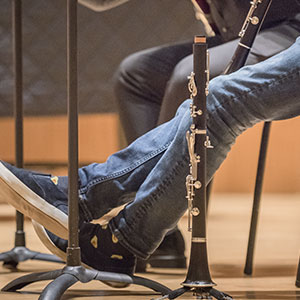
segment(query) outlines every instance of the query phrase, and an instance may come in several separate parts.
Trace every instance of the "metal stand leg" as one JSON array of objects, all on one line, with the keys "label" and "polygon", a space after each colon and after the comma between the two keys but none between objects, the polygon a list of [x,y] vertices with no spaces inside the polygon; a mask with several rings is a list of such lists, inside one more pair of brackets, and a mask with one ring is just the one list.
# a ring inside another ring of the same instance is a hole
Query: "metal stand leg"
[{"label": "metal stand leg", "polygon": [[271,122],[265,122],[262,134],[260,149],[258,165],[256,179],[254,195],[252,213],[248,245],[246,261],[244,272],[245,274],[250,275],[252,274],[254,249],[256,234],[260,204],[263,182],[265,166],[269,138],[271,126]]},{"label": "metal stand leg", "polygon": [[175,299],[179,297],[183,294],[187,292],[192,292],[196,299],[212,299],[214,298],[220,300],[232,300],[233,298],[229,295],[223,292],[218,291],[214,288],[209,287],[205,288],[193,288],[183,287],[176,290],[174,290],[170,293],[169,294],[159,298],[153,299],[152,300],[173,299]]},{"label": "metal stand leg", "polygon": [[148,279],[136,276],[130,276],[125,274],[121,274],[106,272],[98,272],[100,271],[86,269],[80,266],[67,266],[62,269],[47,272],[35,273],[23,276],[11,282],[4,287],[2,291],[12,292],[21,289],[31,283],[48,280],[54,280],[48,284],[41,294],[39,298],[45,300],[54,299],[52,300],[60,299],[61,297],[67,289],[77,282],[86,283],[95,280],[104,282],[107,284],[111,284],[114,282],[140,285],[151,289],[162,294],[166,294],[170,293],[170,289],[158,283]]},{"label": "metal stand leg", "polygon": [[[23,122],[22,83],[22,11],[21,0],[14,0],[12,9],[13,41],[13,52],[14,72],[15,84],[14,97],[15,129],[15,141],[16,149],[15,147],[16,166],[21,168],[23,165]],[[9,269],[15,269],[20,261],[25,261],[31,259],[63,263],[58,257],[48,254],[44,254],[29,250],[25,245],[24,216],[17,210],[16,218],[15,247],[9,251],[0,254],[0,261],[3,261],[3,266]]]},{"label": "metal stand leg", "polygon": [[81,265],[80,251],[78,233],[78,218],[79,214],[78,199],[78,120],[77,79],[77,0],[67,0],[68,47],[68,104],[69,134],[69,166],[68,170],[69,180],[69,238],[67,252],[67,266],[60,270],[26,275],[11,282],[2,289],[4,291],[15,291],[25,286],[34,282],[46,280],[53,280],[43,291],[39,298],[45,300],[55,299],[60,299],[64,292],[75,283],[79,281],[85,283],[95,280],[102,281],[112,286],[112,282],[141,285],[149,288],[164,295],[170,292],[170,289],[156,282],[141,277],[131,276],[123,274],[112,273],[86,269]]}]

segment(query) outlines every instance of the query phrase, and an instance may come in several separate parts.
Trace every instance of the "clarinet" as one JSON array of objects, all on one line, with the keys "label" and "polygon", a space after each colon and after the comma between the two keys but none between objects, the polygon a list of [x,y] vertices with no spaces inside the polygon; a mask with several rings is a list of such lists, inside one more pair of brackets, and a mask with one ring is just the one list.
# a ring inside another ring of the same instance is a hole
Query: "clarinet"
[{"label": "clarinet", "polygon": [[[210,275],[207,256],[206,221],[206,148],[213,148],[206,131],[206,97],[208,94],[209,74],[208,65],[208,54],[206,41],[205,37],[195,37],[193,48],[194,64],[194,70],[189,77],[188,87],[191,94],[192,103],[190,108],[193,121],[189,131],[186,134],[190,159],[190,173],[186,178],[186,184],[188,207],[188,230],[192,232],[190,259],[186,280],[181,284],[187,288],[193,289],[197,292],[212,294],[216,291],[213,287],[215,284],[212,280]],[[224,72],[225,75],[235,71],[244,65],[253,44],[255,38],[261,26],[271,4],[272,0],[252,0],[250,9],[248,13],[239,35],[241,39],[235,52],[230,62]],[[232,299],[226,297],[217,299]]]},{"label": "clarinet", "polygon": [[223,74],[229,74],[239,69],[244,66],[255,39],[255,38],[261,27],[269,9],[272,2],[272,0],[253,0],[250,2],[251,6],[248,13],[241,30],[239,34],[240,40],[234,54],[231,59],[231,60],[225,69]]},{"label": "clarinet", "polygon": [[190,111],[193,121],[189,131],[186,134],[187,141],[190,160],[190,173],[186,178],[186,183],[188,206],[188,230],[192,232],[191,263],[190,262],[187,278],[182,286],[191,287],[202,285],[200,287],[210,287],[215,285],[211,279],[209,271],[207,257],[206,234],[206,218],[205,214],[206,210],[206,147],[212,147],[206,131],[206,97],[208,93],[209,74],[208,67],[208,55],[206,38],[201,36],[196,36],[194,40],[193,50],[194,70],[189,77],[189,83],[188,85],[192,102],[190,107]]}]

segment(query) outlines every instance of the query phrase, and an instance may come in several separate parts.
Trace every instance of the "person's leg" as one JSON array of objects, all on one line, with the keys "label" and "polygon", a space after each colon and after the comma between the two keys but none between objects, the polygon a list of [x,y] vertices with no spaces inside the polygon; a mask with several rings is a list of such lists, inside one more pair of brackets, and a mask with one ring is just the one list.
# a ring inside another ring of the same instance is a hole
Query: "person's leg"
[{"label": "person's leg", "polygon": [[[144,179],[155,165],[172,140],[182,116],[187,108],[183,106],[178,112],[177,116],[169,123],[168,134],[163,130],[159,130],[153,135],[149,133],[145,137],[152,143],[145,147],[145,139],[142,138],[136,141],[126,149],[111,156],[105,164],[93,164],[79,170],[80,188],[80,237],[79,241],[82,248],[82,261],[88,265],[99,270],[132,274],[135,264],[135,257],[112,236],[110,230],[95,224],[83,222],[86,220],[97,219],[112,208],[128,202],[128,195],[136,192]],[[42,229],[44,238],[61,251],[66,251],[67,241],[57,237],[67,238],[67,219],[68,207],[67,182],[65,177],[58,177],[45,174],[39,174],[26,170],[16,168],[5,163],[0,163],[0,199],[6,199],[19,210],[52,231],[47,233]],[[86,208],[87,197],[99,197],[101,192],[101,198],[108,201],[104,204]],[[98,190],[99,183],[103,188],[103,193]],[[54,232],[57,236],[50,233]]]},{"label": "person's leg", "polygon": [[128,56],[120,65],[115,75],[114,91],[121,122],[127,142],[130,143],[156,126],[161,104],[165,90],[166,85],[176,64],[184,57],[192,53],[192,42],[185,42],[172,45],[165,45],[141,51]]},{"label": "person's leg", "polygon": [[[294,117],[300,115],[300,38],[292,47],[280,54],[260,64],[245,68],[231,75],[221,76],[212,81],[210,87],[210,94],[208,98],[208,133],[215,149],[208,149],[208,179],[210,179],[225,158],[235,140],[243,131],[261,121],[270,121]],[[172,142],[139,189],[134,202],[130,203],[110,224],[112,230],[119,239],[120,243],[132,252],[141,257],[147,257],[153,251],[168,229],[173,227],[186,209],[187,205],[185,197],[185,177],[188,171],[188,156],[186,142],[184,136],[190,125],[189,111],[187,112],[182,121]]]},{"label": "person's leg", "polygon": [[[170,121],[148,132],[136,140],[124,149],[110,156],[104,164],[94,163],[79,169],[80,186],[79,193],[81,211],[84,212],[84,217],[85,221],[90,221],[101,217],[113,208],[117,207],[126,203],[132,199],[134,199],[134,195],[138,190],[149,174],[161,158],[164,153],[170,146],[176,134],[184,116],[188,110],[188,101],[180,106],[175,117]],[[91,199],[96,200],[91,202]]]},{"label": "person's leg", "polygon": [[[295,20],[285,23],[283,23],[273,28],[268,29],[260,33],[256,38],[252,49],[245,64],[250,65],[263,61],[291,46],[299,34],[300,30],[300,21]],[[193,56],[189,55],[181,60],[176,66],[168,82],[162,102],[158,120],[158,124],[161,124],[171,119],[175,114],[177,107],[188,97],[187,84],[187,77],[191,72],[193,68]],[[219,75],[222,74],[233,55],[238,43],[238,40],[234,40],[220,45],[208,44],[209,48],[210,64],[210,78],[214,78]],[[185,91],[186,97],[182,97],[182,91]]]},{"label": "person's leg", "polygon": [[[175,67],[182,59],[192,54],[192,42],[182,42],[177,44],[165,45],[156,47],[137,52],[125,58],[121,63],[115,74],[114,85],[114,93],[121,122],[127,142],[130,143],[143,134],[156,127],[161,108],[161,105],[166,93],[166,88]],[[175,97],[181,101],[180,103],[189,97],[186,86],[182,89],[176,89]],[[209,47],[214,47],[222,43],[221,37],[217,36],[208,38],[208,43]],[[176,105],[175,113],[179,105]],[[187,74],[185,74],[185,83]],[[176,103],[179,103],[177,99]]]}]

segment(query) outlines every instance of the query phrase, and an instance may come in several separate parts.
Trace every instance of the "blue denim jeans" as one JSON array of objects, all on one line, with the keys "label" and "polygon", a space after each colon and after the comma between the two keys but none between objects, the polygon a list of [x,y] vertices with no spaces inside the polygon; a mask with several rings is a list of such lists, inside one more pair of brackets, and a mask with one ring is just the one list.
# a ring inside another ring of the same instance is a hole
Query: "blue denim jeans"
[{"label": "blue denim jeans", "polygon": [[[101,217],[112,208],[128,202],[126,206],[110,223],[110,227],[121,243],[125,247],[141,258],[147,258],[156,248],[167,232],[174,227],[187,208],[185,184],[185,179],[189,171],[189,158],[185,136],[191,124],[189,105],[190,100],[186,100],[179,108],[175,117],[170,121],[156,128],[139,138],[123,150],[110,156],[104,164],[92,164],[79,169],[80,187],[80,204],[83,217],[88,221]],[[291,118],[300,115],[300,37],[289,49],[265,61],[252,66],[245,67],[235,73],[214,78],[210,83],[210,92],[207,99],[207,128],[209,136],[214,148],[207,150],[207,177],[209,181],[226,157],[237,137],[244,131],[259,122]]]}]

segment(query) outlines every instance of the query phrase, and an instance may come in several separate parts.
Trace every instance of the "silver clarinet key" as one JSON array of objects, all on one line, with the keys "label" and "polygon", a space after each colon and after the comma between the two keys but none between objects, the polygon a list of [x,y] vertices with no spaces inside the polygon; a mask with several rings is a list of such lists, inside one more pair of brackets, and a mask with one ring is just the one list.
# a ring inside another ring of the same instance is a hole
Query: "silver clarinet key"
[{"label": "silver clarinet key", "polygon": [[188,143],[188,148],[190,159],[190,172],[193,178],[196,179],[197,177],[197,165],[200,161],[200,156],[196,155],[194,150],[195,144],[195,134],[192,132],[191,134],[189,131],[186,133],[187,145]]},{"label": "silver clarinet key", "polygon": [[195,194],[194,193],[194,180],[192,176],[192,175],[189,174],[186,178],[186,185],[187,195],[186,197],[188,201],[188,231],[192,231],[191,218],[191,214],[193,206],[193,199]]},{"label": "silver clarinet key", "polygon": [[197,89],[195,81],[195,73],[193,72],[191,72],[190,76],[188,76],[189,81],[188,84],[188,89],[190,93],[190,98],[193,99],[197,94]]},{"label": "silver clarinet key", "polygon": [[260,24],[259,23],[259,19],[257,16],[253,16],[254,12],[256,9],[258,5],[258,4],[262,3],[262,0],[253,0],[250,2],[251,6],[251,7],[245,20],[241,30],[239,34],[239,37],[243,37],[250,23],[254,25]]},{"label": "silver clarinet key", "polygon": [[214,148],[214,147],[211,143],[210,138],[209,140],[209,136],[206,136],[206,140],[205,140],[204,144],[206,148]]}]

